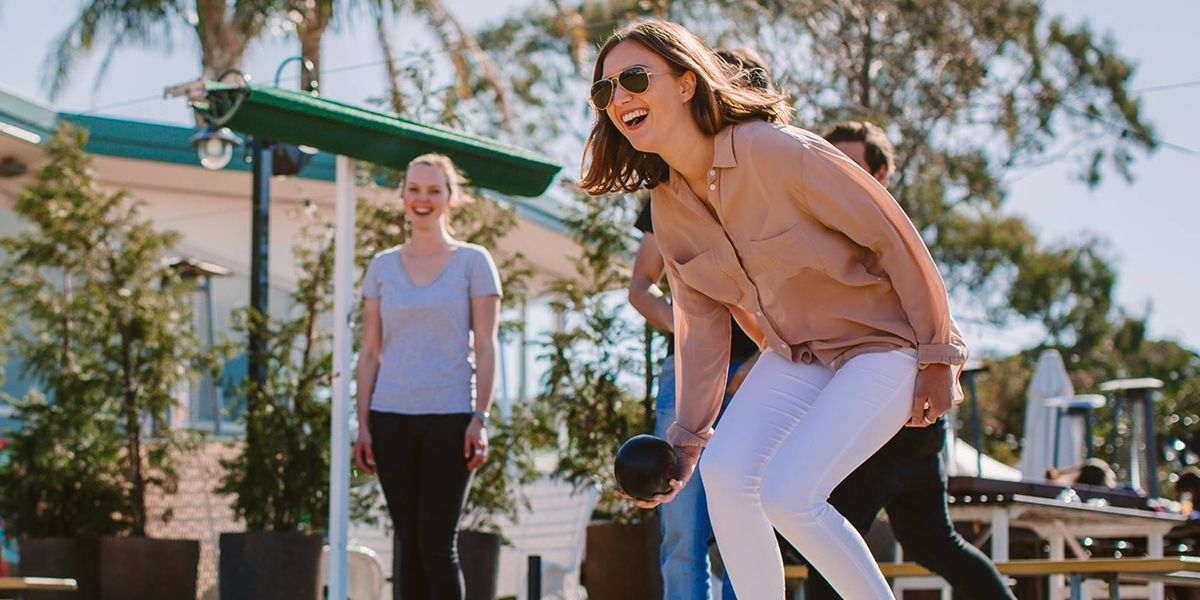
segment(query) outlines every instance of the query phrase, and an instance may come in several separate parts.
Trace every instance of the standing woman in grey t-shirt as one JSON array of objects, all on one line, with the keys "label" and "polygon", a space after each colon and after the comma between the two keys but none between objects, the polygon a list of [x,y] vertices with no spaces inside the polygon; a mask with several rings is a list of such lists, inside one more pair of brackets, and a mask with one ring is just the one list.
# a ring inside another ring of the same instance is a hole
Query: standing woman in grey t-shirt
[{"label": "standing woman in grey t-shirt", "polygon": [[378,473],[399,542],[399,569],[393,583],[405,599],[463,599],[464,586],[456,549],[458,523],[469,488],[472,471],[482,464],[487,454],[487,417],[497,365],[496,345],[500,292],[499,276],[488,250],[455,239],[448,224],[450,210],[465,199],[462,176],[447,156],[428,153],[409,163],[402,188],[405,215],[413,230],[407,242],[374,256],[363,279],[364,315],[363,339],[356,373],[359,432],[354,451],[355,460],[362,470]]}]

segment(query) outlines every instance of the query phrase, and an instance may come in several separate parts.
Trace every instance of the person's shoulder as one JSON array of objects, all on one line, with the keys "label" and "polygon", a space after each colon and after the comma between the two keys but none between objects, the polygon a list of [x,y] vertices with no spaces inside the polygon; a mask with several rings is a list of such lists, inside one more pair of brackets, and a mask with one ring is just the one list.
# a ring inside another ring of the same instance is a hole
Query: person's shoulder
[{"label": "person's shoulder", "polygon": [[403,245],[399,244],[397,245],[378,252],[372,257],[371,262],[375,262],[387,259],[394,255],[398,255]]},{"label": "person's shoulder", "polygon": [[474,261],[492,261],[492,255],[488,249],[480,245],[467,242],[462,242],[459,251],[465,252],[468,258]]},{"label": "person's shoulder", "polygon": [[752,160],[769,159],[799,159],[816,151],[824,143],[821,137],[810,131],[794,126],[758,120],[737,124],[732,132],[735,149],[743,149]]},{"label": "person's shoulder", "polygon": [[790,125],[770,122],[762,120],[752,120],[735,125],[733,132],[735,142],[740,141],[747,141],[759,144],[777,144],[801,146],[805,146],[820,142],[821,138],[817,134],[802,128]]}]

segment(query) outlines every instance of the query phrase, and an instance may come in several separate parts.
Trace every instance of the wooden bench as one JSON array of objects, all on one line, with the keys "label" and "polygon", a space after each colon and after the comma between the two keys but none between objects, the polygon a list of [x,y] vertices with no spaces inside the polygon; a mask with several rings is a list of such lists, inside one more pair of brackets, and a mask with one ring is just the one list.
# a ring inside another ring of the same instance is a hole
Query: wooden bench
[{"label": "wooden bench", "polygon": [[70,578],[28,577],[0,577],[0,590],[37,591],[77,591],[78,587],[76,579]]},{"label": "wooden bench", "polygon": [[[1193,586],[1200,585],[1200,557],[1181,556],[1162,558],[1109,558],[1052,560],[1044,559],[1013,560],[994,564],[1003,575],[1028,577],[1032,576],[1069,575],[1071,579],[1071,599],[1076,600],[1082,598],[1082,581],[1086,578],[1102,579],[1108,582],[1110,599],[1119,600],[1119,580],[1154,580]],[[934,576],[932,572],[916,563],[906,562],[902,563],[880,563],[879,567],[885,578]],[[800,565],[785,566],[785,577],[789,579],[805,579],[808,575],[808,567]]]}]

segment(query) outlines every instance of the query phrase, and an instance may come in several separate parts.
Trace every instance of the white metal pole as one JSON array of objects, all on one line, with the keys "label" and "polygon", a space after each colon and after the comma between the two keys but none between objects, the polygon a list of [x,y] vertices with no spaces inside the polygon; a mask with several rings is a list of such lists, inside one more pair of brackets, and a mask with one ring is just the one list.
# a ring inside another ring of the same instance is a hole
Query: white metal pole
[{"label": "white metal pole", "polygon": [[333,393],[331,423],[331,442],[329,539],[328,600],[345,600],[347,596],[347,566],[350,444],[349,435],[350,383],[353,378],[351,331],[350,325],[353,305],[353,273],[355,217],[355,177],[354,160],[340,155],[336,160],[336,195],[334,301]]}]

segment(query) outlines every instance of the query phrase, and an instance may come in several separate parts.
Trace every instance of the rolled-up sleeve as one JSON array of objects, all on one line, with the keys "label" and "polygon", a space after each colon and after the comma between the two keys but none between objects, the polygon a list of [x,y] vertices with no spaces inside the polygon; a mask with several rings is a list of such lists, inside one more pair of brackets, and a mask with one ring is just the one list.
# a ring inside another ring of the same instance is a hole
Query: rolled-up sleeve
[{"label": "rolled-up sleeve", "polygon": [[719,413],[725,388],[730,356],[731,317],[726,307],[687,285],[681,278],[674,264],[667,259],[666,270],[672,295],[675,336],[676,394],[676,421],[667,430],[668,441],[675,446],[705,446],[713,433],[713,426]]},{"label": "rolled-up sleeve", "polygon": [[830,147],[809,143],[797,153],[801,167],[796,172],[794,190],[808,212],[823,225],[846,236],[858,245],[871,249],[879,258],[879,264],[889,277],[916,337],[919,364],[921,368],[936,363],[959,365],[965,361],[966,349],[960,336],[955,336],[944,282],[922,238],[900,206],[882,186],[857,165]]},{"label": "rolled-up sleeve", "polygon": [[957,322],[951,316],[951,344],[962,351],[962,361],[952,364],[953,383],[952,394],[952,404],[959,404],[963,402],[965,398],[960,382],[961,377],[966,361],[969,357],[969,350],[962,333],[958,326]]}]

